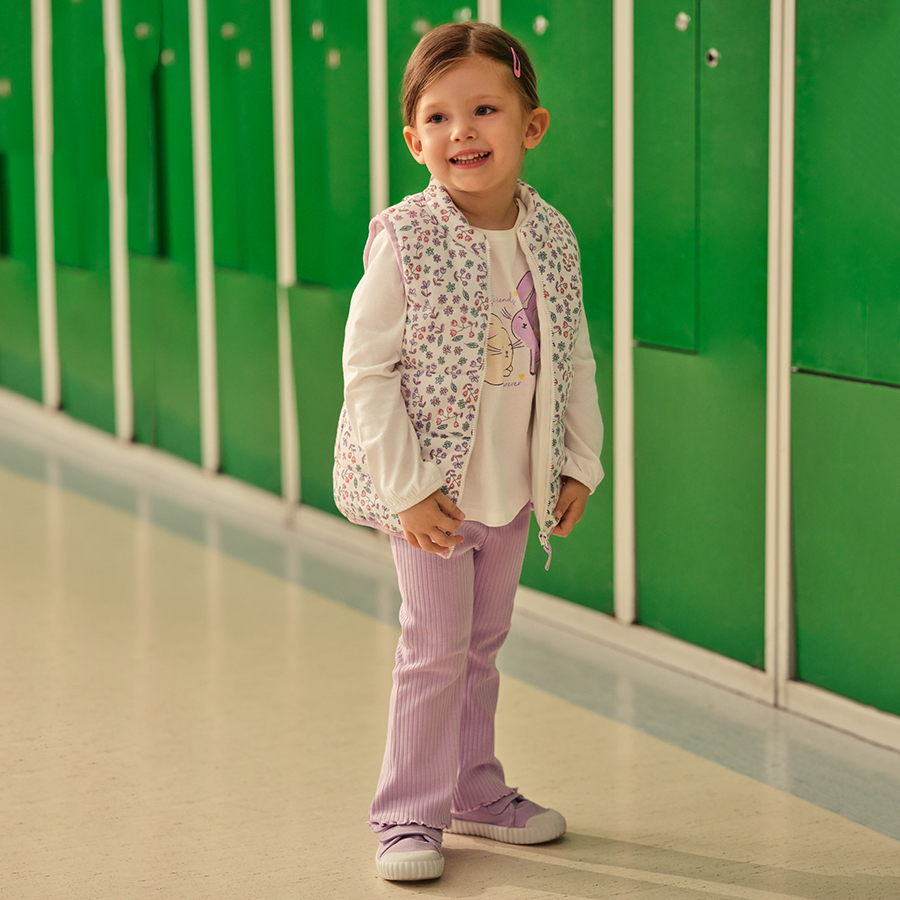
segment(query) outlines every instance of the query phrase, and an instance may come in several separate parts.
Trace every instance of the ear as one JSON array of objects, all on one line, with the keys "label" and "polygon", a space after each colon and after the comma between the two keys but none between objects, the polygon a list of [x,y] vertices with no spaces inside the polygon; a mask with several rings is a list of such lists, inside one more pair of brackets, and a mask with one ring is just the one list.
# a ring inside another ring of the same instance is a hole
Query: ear
[{"label": "ear", "polygon": [[550,117],[547,109],[543,108],[536,108],[529,113],[523,144],[526,149],[532,149],[538,146],[544,137],[548,129]]},{"label": "ear", "polygon": [[424,164],[425,162],[422,143],[415,129],[410,126],[405,126],[403,130],[404,139],[411,154],[416,161],[420,164]]}]

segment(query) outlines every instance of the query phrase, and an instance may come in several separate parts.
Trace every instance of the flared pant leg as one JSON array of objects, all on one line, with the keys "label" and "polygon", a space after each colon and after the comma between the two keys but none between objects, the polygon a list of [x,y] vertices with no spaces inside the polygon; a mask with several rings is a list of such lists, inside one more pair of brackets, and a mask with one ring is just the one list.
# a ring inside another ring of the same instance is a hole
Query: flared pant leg
[{"label": "flared pant leg", "polygon": [[403,603],[400,612],[401,634],[394,668],[387,741],[381,775],[368,818],[373,829],[396,824],[417,824],[440,829],[449,827],[451,806],[458,811],[474,808],[510,793],[494,751],[494,725],[499,679],[495,664],[496,655],[508,632],[528,531],[528,510],[523,510],[509,525],[492,528],[473,522],[462,522],[459,533],[465,538],[448,560],[409,546],[401,536],[391,539]]}]

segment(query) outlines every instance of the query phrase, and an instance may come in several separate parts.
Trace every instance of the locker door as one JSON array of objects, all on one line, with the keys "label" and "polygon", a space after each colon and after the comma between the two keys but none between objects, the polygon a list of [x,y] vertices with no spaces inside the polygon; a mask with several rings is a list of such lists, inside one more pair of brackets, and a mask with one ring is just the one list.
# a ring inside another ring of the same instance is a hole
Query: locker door
[{"label": "locker door", "polygon": [[107,172],[105,78],[102,0],[52,0],[52,16],[54,149],[53,160],[54,210],[58,328],[63,408],[72,416],[110,432],[115,432],[109,244],[109,192]]},{"label": "locker door", "polygon": [[897,252],[900,230],[897,200],[900,195],[900,172],[896,164],[900,147],[900,126],[892,100],[900,90],[900,71],[893,43],[900,34],[900,11],[888,4],[823,3],[818,0],[802,0],[798,5],[797,93],[795,202],[796,206],[794,328],[794,363],[800,370],[900,385],[900,256]]},{"label": "locker door", "polygon": [[0,0],[0,384],[37,400],[41,400],[42,390],[36,267],[35,193],[31,64],[31,27],[29,7],[11,0]]},{"label": "locker door", "polygon": [[695,351],[697,284],[696,249],[697,236],[697,167],[696,162],[698,113],[697,62],[702,53],[698,3],[693,0],[679,5],[638,0],[635,6],[634,37],[637,52],[635,86],[635,109],[641,113],[635,117],[634,142],[641,163],[635,167],[634,206],[635,259],[654,260],[652,265],[634,266],[634,335],[644,344]]},{"label": "locker door", "polygon": [[422,36],[437,25],[449,22],[470,20],[477,17],[477,4],[450,0],[393,0],[388,5],[388,97],[390,202],[395,203],[407,195],[421,191],[427,186],[429,175],[426,168],[420,165],[411,157],[402,134],[403,124],[400,103],[403,75],[409,57]]},{"label": "locker door", "polygon": [[219,406],[222,471],[278,494],[281,489],[275,218],[275,189],[270,5],[246,0],[208,0],[214,253],[219,382]]},{"label": "locker door", "polygon": [[[764,609],[767,200],[769,4],[763,0],[736,4],[721,0],[699,0],[690,11],[682,4],[641,1],[635,5],[635,136],[635,210],[643,220],[635,225],[635,284],[643,290],[636,322],[635,375],[637,538],[639,618],[646,625],[760,668],[764,666]],[[682,121],[669,133],[674,109],[696,124],[692,142]],[[683,54],[694,38],[693,70],[684,65]],[[695,193],[693,218],[684,197],[692,187]],[[672,284],[656,270],[660,265],[674,274]],[[665,188],[666,174],[685,182]],[[696,91],[692,104],[689,90],[679,79],[688,81]],[[672,156],[668,171],[658,171]],[[694,334],[683,328],[694,322]]]},{"label": "locker door", "polygon": [[367,12],[366,0],[293,0],[292,9],[294,76],[295,148],[298,281],[340,288],[352,288],[362,274],[362,255],[369,217],[369,166]]},{"label": "locker door", "polygon": [[367,236],[369,209],[367,5],[364,0],[294,0],[292,7],[293,30],[298,279],[303,283],[289,290],[293,357],[301,457],[301,502],[334,513],[332,477],[335,428],[342,401],[341,354],[350,294],[362,274],[362,254]]},{"label": "locker door", "polygon": [[900,127],[896,114],[900,69],[896,48],[900,39],[900,8],[895,4],[800,0],[797,9],[797,41],[793,361],[798,371],[792,376],[792,473],[798,678],[889,712],[900,713],[900,633],[896,627],[899,561],[896,536],[900,531],[900,479],[897,474],[897,449],[900,444],[900,193]]},{"label": "locker door", "polygon": [[186,0],[122,0],[122,21],[126,79],[128,228],[133,376],[136,439],[200,464],[200,424],[191,123],[191,110],[188,11]]},{"label": "locker door", "polygon": [[[606,430],[602,460],[607,477],[592,497],[585,516],[572,535],[564,540],[555,537],[552,568],[545,572],[546,555],[532,535],[523,572],[523,584],[608,613],[613,613],[612,564],[612,201],[612,0],[573,0],[561,5],[542,0],[503,5],[503,26],[523,42],[536,69],[540,99],[551,115],[551,126],[542,144],[527,155],[522,177],[570,220],[581,249],[586,312],[597,366],[597,381]],[[577,77],[573,77],[572,64],[577,59]]]}]

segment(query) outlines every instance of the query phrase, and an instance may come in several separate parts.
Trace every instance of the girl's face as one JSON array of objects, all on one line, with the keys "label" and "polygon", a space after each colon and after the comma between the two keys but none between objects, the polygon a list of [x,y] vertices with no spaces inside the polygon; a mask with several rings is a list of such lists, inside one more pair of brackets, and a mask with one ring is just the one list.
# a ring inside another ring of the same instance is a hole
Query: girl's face
[{"label": "girl's face", "polygon": [[[417,162],[426,165],[432,176],[443,185],[462,212],[476,211],[479,218],[494,208],[504,217],[514,205],[514,193],[526,150],[537,146],[546,132],[550,116],[544,108],[526,111],[508,70],[496,61],[475,55],[451,69],[427,88],[419,98],[414,124],[403,129],[407,144]],[[501,227],[493,223],[473,222],[482,227]]]}]

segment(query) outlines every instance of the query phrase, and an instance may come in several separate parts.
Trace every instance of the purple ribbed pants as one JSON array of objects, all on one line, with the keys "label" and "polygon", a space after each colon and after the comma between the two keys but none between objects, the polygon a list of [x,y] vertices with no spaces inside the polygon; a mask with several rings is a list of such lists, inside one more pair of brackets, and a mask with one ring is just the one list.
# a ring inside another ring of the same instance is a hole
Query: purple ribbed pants
[{"label": "purple ribbed pants", "polygon": [[403,601],[400,612],[401,633],[394,668],[387,741],[381,775],[369,815],[369,823],[376,832],[389,825],[418,824],[437,829],[449,828],[451,810],[462,813],[504,797],[514,791],[505,784],[503,769],[494,754],[494,721],[500,681],[494,660],[509,631],[515,593],[521,571],[529,525],[530,507],[525,507],[510,524],[496,528],[464,520],[458,531],[464,538],[448,560],[409,545],[402,536],[390,536]]}]

